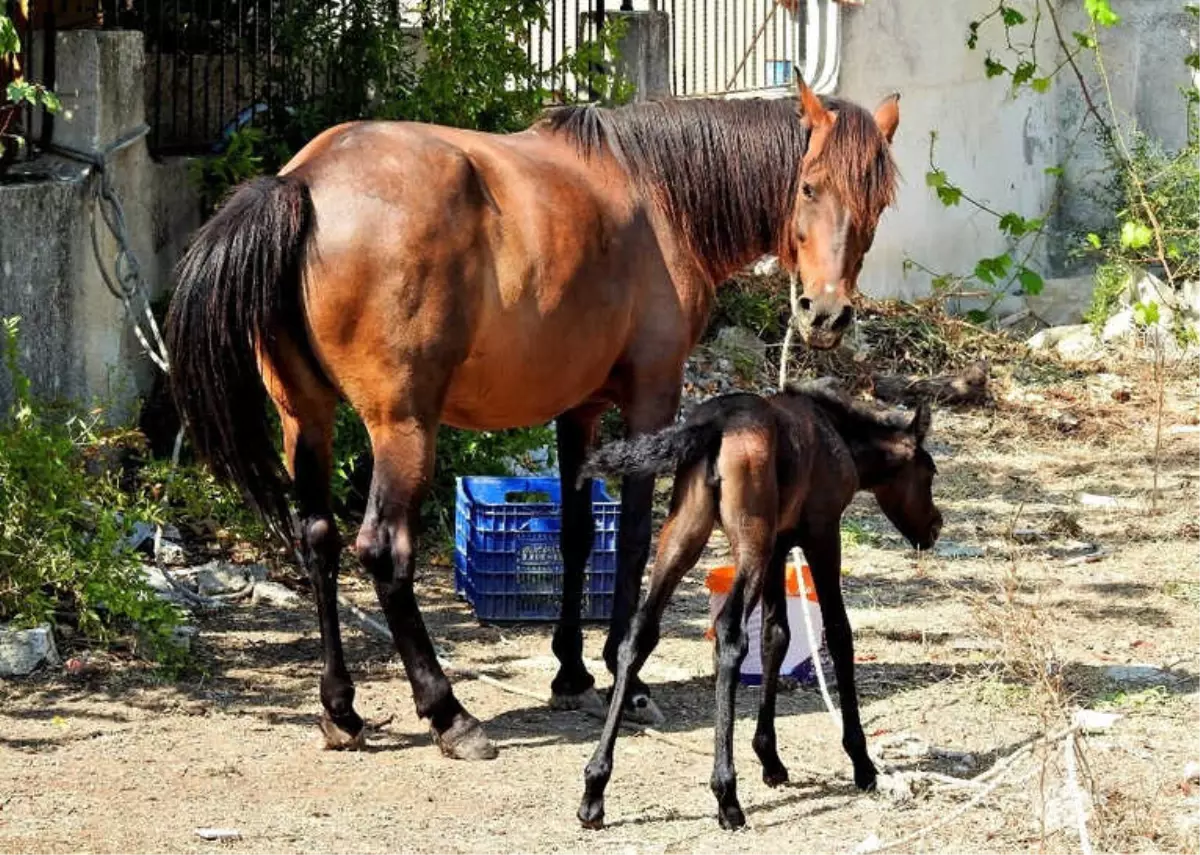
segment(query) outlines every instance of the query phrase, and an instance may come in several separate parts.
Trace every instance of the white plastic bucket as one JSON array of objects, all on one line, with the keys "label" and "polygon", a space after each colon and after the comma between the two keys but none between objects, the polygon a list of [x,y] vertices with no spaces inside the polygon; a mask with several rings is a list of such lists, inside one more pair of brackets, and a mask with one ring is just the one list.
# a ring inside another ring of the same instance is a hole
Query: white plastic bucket
[{"label": "white plastic bucket", "polygon": [[[816,684],[813,654],[809,644],[802,610],[807,609],[818,646],[823,647],[823,625],[817,598],[808,566],[803,567],[806,598],[801,599],[796,568],[789,564],[786,571],[786,598],[789,628],[791,636],[789,646],[780,668],[780,674],[810,685]],[[748,643],[748,651],[741,668],[740,679],[744,685],[761,685],[763,673],[761,654],[761,604],[755,606],[744,626]],[[705,637],[714,638],[712,626],[724,605],[737,570],[731,566],[722,566],[714,569],[707,575],[705,583],[710,595],[710,626]]]}]

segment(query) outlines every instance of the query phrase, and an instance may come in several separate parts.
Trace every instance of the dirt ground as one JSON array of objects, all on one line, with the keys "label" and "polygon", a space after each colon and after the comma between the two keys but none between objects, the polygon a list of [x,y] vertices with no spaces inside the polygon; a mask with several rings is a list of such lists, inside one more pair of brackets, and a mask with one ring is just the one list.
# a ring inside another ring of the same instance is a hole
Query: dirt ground
[{"label": "dirt ground", "polygon": [[[394,720],[375,730],[364,753],[323,752],[316,728],[319,637],[312,610],[241,606],[201,621],[197,673],[171,684],[114,659],[81,676],[54,673],[0,684],[0,851],[94,851],[251,852],[502,851],[697,852],[853,851],[871,836],[899,851],[1078,852],[1080,844],[1059,742],[1010,763],[996,788],[954,817],[982,789],[916,775],[909,798],[856,792],[835,730],[815,689],[796,687],[779,699],[780,750],[793,781],[780,789],[765,788],[750,743],[759,689],[739,692],[736,758],[749,829],[732,835],[718,829],[710,790],[713,687],[703,570],[696,569],[671,605],[662,643],[644,672],[667,716],[666,741],[632,733],[619,741],[607,802],[607,829],[582,831],[574,815],[600,722],[580,713],[551,712],[544,704],[451,671],[460,697],[502,747],[494,763],[468,764],[442,759],[415,715],[402,669],[385,644],[346,622],[345,636],[362,715]],[[845,587],[855,633],[862,711],[870,748],[884,768],[970,779],[1043,732],[1059,728],[1080,707],[1123,714],[1109,729],[1082,737],[1081,769],[1091,842],[1097,851],[1196,852],[1200,785],[1185,782],[1184,766],[1200,759],[1197,739],[1200,611],[1197,559],[1197,399],[1195,373],[1172,380],[1166,409],[1157,513],[1149,508],[1154,442],[1154,389],[1140,365],[1113,375],[1061,376],[1044,385],[999,383],[996,408],[936,413],[932,441],[940,472],[935,488],[947,521],[943,539],[983,555],[914,554],[866,499],[855,502],[846,527]],[[544,696],[554,671],[549,625],[481,626],[453,595],[448,567],[426,566],[419,591],[434,639],[456,666],[478,670]],[[603,688],[602,630],[590,627],[585,647]],[[345,575],[344,589],[361,607],[376,610],[366,583]],[[197,838],[197,827],[236,828],[241,838],[219,844]],[[1072,560],[1080,541],[1101,546],[1099,561]],[[702,568],[723,560],[720,536],[713,538]],[[1080,494],[1112,497],[1116,506],[1085,504]],[[947,818],[947,823],[905,843],[907,836]],[[1159,670],[1112,671],[1121,665],[1147,665]]]}]

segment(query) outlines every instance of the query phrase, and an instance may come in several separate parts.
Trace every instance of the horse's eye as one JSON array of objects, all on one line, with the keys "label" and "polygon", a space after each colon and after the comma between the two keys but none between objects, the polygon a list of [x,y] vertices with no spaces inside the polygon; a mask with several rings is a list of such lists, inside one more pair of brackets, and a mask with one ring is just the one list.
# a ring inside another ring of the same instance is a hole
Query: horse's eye
[{"label": "horse's eye", "polygon": [[815,195],[814,189],[812,185],[806,182],[802,184],[801,191],[805,199],[810,201],[814,199]]}]

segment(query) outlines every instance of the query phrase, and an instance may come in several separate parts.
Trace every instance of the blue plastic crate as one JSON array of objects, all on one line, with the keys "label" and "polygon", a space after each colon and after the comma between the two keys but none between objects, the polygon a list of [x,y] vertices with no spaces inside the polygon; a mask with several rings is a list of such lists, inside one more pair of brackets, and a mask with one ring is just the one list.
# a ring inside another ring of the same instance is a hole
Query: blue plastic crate
[{"label": "blue plastic crate", "polygon": [[[478,618],[485,621],[556,621],[560,616],[563,569],[559,540],[561,528],[561,490],[558,478],[459,477],[457,481],[455,540],[455,591],[473,607]],[[611,616],[616,576],[616,547],[620,505],[608,495],[602,483],[594,481],[592,499],[596,533],[592,553],[584,572],[581,618],[586,621],[605,621]]]}]

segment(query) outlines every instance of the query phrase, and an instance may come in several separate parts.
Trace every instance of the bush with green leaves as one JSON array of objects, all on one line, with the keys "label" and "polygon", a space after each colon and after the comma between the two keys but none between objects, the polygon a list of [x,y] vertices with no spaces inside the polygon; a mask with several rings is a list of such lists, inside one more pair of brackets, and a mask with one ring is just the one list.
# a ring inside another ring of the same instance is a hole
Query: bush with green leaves
[{"label": "bush with green leaves", "polygon": [[[0,156],[9,144],[20,144],[22,139],[7,133],[25,105],[44,108],[47,112],[56,113],[61,109],[61,104],[56,94],[41,84],[29,80],[19,74],[8,83],[0,97]],[[15,60],[22,50],[20,35],[14,22],[8,15],[0,11],[0,70],[13,70]]]},{"label": "bush with green leaves", "polygon": [[0,621],[22,626],[69,621],[88,638],[103,644],[132,631],[139,647],[162,661],[176,662],[181,652],[171,643],[172,631],[182,618],[176,608],[157,597],[147,585],[139,559],[124,538],[135,521],[156,522],[155,508],[148,502],[121,489],[114,474],[103,467],[89,473],[88,460],[111,439],[95,432],[96,421],[37,404],[31,395],[30,382],[18,368],[17,319],[3,320],[4,357],[12,383],[14,402],[6,418],[0,419]]}]

